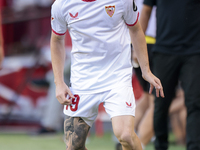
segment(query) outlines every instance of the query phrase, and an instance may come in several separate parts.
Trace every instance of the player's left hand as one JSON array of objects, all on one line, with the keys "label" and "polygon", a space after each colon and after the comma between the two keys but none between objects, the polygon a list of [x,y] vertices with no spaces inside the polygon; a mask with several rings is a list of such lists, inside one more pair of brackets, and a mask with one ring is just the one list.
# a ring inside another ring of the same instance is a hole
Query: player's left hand
[{"label": "player's left hand", "polygon": [[153,90],[154,86],[156,90],[156,96],[159,97],[160,96],[164,98],[165,97],[164,94],[162,85],[159,79],[154,75],[153,75],[151,71],[150,71],[147,73],[143,74],[143,78],[150,83],[150,87],[149,92],[151,94]]}]

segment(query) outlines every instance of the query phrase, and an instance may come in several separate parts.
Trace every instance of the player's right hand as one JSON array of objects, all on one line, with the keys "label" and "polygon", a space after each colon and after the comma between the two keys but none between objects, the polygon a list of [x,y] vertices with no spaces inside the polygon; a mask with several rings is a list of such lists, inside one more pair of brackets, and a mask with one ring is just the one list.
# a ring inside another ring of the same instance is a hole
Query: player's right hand
[{"label": "player's right hand", "polygon": [[60,104],[65,105],[69,105],[73,102],[71,102],[73,98],[75,98],[73,94],[71,92],[69,88],[65,83],[60,83],[62,84],[56,84],[56,97]]}]

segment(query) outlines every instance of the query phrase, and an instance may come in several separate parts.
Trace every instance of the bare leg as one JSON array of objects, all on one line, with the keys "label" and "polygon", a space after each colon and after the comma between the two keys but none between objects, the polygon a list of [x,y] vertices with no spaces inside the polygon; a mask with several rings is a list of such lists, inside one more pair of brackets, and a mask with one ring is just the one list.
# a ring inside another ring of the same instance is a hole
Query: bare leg
[{"label": "bare leg", "polygon": [[149,106],[149,93],[145,92],[143,92],[143,94],[141,98],[140,98],[136,104],[136,112],[135,119],[134,128],[136,131],[136,132],[138,131],[138,127],[140,123],[140,122],[142,119],[145,113]]},{"label": "bare leg", "polygon": [[150,141],[154,134],[153,125],[153,118],[154,106],[152,103],[146,112],[139,126],[138,130],[138,134],[139,138],[144,146],[146,146]]},{"label": "bare leg", "polygon": [[175,135],[178,143],[182,145],[185,143],[186,129],[186,108],[184,104],[184,93],[182,89],[178,89],[180,90],[177,90],[176,96],[173,101],[170,107],[169,111],[170,119],[172,127],[173,132]]},{"label": "bare leg", "polygon": [[[186,109],[184,105],[184,97],[183,92],[182,90],[178,90],[177,93],[176,98],[174,98],[170,107],[170,111],[169,112],[172,125],[173,131],[179,142],[180,141],[184,141],[185,137],[186,111]],[[151,97],[149,99],[150,102],[149,107],[146,112],[139,125],[138,130],[138,134],[139,138],[144,146],[146,146],[149,142],[154,134],[153,127],[153,119],[154,103],[154,99],[155,98]]]},{"label": "bare leg", "polygon": [[180,111],[179,115],[180,119],[180,122],[182,126],[181,125],[182,129],[183,136],[182,139],[182,143],[179,143],[185,145],[186,143],[186,120],[187,112],[186,108],[184,108]]},{"label": "bare leg", "polygon": [[173,100],[170,106],[169,111],[169,115],[180,111],[180,108],[181,110],[184,106],[185,108],[184,99],[185,101],[184,97],[184,93],[182,89],[178,89],[176,92],[176,96]]},{"label": "bare leg", "polygon": [[179,111],[179,112],[171,114],[170,117],[170,118],[172,129],[177,141],[177,144],[184,145],[185,143],[185,138],[186,134],[185,136],[186,125],[185,127],[186,121],[186,109],[184,108]]},{"label": "bare leg", "polygon": [[78,117],[71,117],[67,116],[64,123],[64,128],[66,144],[66,150],[88,150],[85,147],[85,143],[90,127],[90,126],[86,124],[82,118]]},{"label": "bare leg", "polygon": [[115,135],[118,139],[122,145],[123,150],[142,150],[142,147],[138,137],[137,136],[134,131],[134,118],[133,116],[129,116],[125,115],[126,116],[121,116],[113,117],[112,120],[113,130]]}]

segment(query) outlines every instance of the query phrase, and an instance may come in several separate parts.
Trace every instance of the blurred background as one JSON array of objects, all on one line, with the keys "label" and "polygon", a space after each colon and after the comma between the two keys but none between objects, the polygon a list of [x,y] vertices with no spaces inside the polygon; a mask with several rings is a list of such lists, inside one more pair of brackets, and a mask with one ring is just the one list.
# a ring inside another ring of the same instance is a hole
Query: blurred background
[{"label": "blurred background", "polygon": [[51,69],[49,41],[51,33],[50,20],[50,12],[52,0],[0,0],[2,31],[3,46],[5,58],[2,65],[2,69],[0,72],[0,120],[1,130],[5,131],[8,127],[10,132],[18,126],[19,131],[23,125],[23,130],[26,128],[37,128],[40,124],[40,119],[42,116],[46,101],[46,98],[49,84],[46,80],[46,75]]},{"label": "blurred background", "polygon": [[[0,150],[33,150],[44,150],[65,149],[65,145],[63,141],[63,124],[64,116],[62,112],[62,107],[57,101],[54,94],[54,88],[53,77],[51,68],[50,45],[51,27],[50,23],[51,13],[51,5],[54,0],[0,0],[0,22],[1,20],[0,44],[4,53],[4,58],[0,72]],[[94,125],[91,129],[87,141],[87,148],[90,150],[115,150],[117,142],[112,132],[111,122],[102,105],[99,106],[99,114]],[[66,35],[66,59],[65,72],[66,82],[69,83],[70,61],[69,55],[71,48],[71,40],[68,32]],[[133,86],[136,99],[138,100],[142,97],[143,91],[134,73],[133,76]],[[172,132],[170,136],[171,145],[170,149],[177,150],[183,150],[184,146],[176,145],[176,138]],[[153,149],[153,144],[150,142],[145,149],[149,150]]]}]

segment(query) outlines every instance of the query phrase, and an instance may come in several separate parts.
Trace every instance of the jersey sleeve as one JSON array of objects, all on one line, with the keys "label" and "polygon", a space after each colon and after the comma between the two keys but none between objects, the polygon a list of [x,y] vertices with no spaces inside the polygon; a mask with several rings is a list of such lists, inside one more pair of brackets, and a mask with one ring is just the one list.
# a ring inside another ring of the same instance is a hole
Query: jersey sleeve
[{"label": "jersey sleeve", "polygon": [[67,29],[67,22],[65,21],[63,16],[61,12],[61,7],[58,2],[59,1],[55,1],[53,5],[52,4],[51,13],[51,27],[53,32],[58,35],[64,35],[66,33]]},{"label": "jersey sleeve", "polygon": [[129,26],[133,26],[137,23],[139,16],[138,8],[137,7],[134,1],[135,0],[122,0],[124,4],[124,13],[123,17],[125,21],[125,23]]},{"label": "jersey sleeve", "polygon": [[144,0],[143,4],[153,7],[155,4],[156,6],[156,0]]}]

